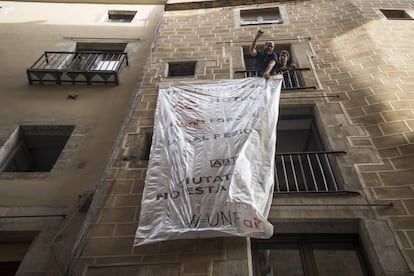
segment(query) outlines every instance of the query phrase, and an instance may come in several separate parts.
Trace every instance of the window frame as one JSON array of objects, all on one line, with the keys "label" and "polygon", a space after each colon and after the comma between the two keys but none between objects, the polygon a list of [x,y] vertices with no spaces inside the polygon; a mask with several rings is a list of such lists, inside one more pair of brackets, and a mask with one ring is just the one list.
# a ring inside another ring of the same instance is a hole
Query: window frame
[{"label": "window frame", "polygon": [[[313,67],[312,61],[309,57],[308,52],[305,48],[305,42],[301,41],[296,43],[275,43],[274,50],[279,54],[283,50],[287,50],[290,55],[290,62],[296,65],[296,69],[280,72],[283,78],[282,90],[291,90],[314,89],[321,89],[322,87],[316,75],[316,73]],[[257,76],[257,72],[254,67],[255,58],[249,54],[249,45],[242,45],[241,48],[244,70],[236,71],[234,73],[244,73],[245,77],[252,77]],[[256,48],[258,50],[262,50],[264,44],[259,42]],[[307,73],[313,74],[311,76]]]},{"label": "window frame", "polygon": [[[0,161],[0,173],[50,173],[59,159],[73,134],[76,125],[19,125],[9,138],[5,145],[0,148],[0,152],[2,157]],[[27,159],[37,159],[40,153],[32,154],[29,149],[38,148],[40,144],[32,142],[39,138],[35,136],[55,136],[55,139],[59,139],[53,146],[41,147],[49,150],[53,150],[53,156],[57,156],[51,159],[50,155],[42,159],[44,162],[48,157],[50,165],[49,164],[45,169],[44,164],[40,167],[44,168],[39,170],[39,166],[31,165],[32,160]],[[18,153],[23,153],[25,158],[15,161]],[[15,168],[13,171],[10,168],[12,162]],[[28,168],[25,169],[21,168],[22,164]],[[21,165],[16,165],[17,161]]]},{"label": "window frame", "polygon": [[[280,131],[296,130],[307,130],[308,132],[307,134],[308,138],[306,143],[307,147],[303,152],[310,151],[324,151],[326,148],[322,140],[318,125],[317,126],[316,117],[313,111],[312,112],[309,107],[307,110],[305,108],[304,112],[298,113],[288,112],[284,113],[282,110],[278,120],[278,127],[277,129],[278,133],[277,137],[280,137]],[[302,125],[309,125],[309,128],[297,128],[299,127],[291,128],[291,124],[287,123],[285,128],[281,129],[281,124],[286,124],[281,122],[283,121],[295,121]],[[313,139],[317,145],[313,148],[309,149],[310,139]],[[276,152],[282,153],[286,151],[278,151],[277,147]],[[294,150],[298,152],[300,150]]]},{"label": "window frame", "polygon": [[106,21],[110,23],[131,23],[134,19],[137,13],[137,11],[135,10],[108,10],[107,13],[107,19]]},{"label": "window frame", "polygon": [[[195,77],[196,73],[197,63],[199,63],[195,60],[191,60],[187,61],[171,61],[167,62],[167,71],[166,73],[168,78],[191,78]],[[189,73],[182,73],[184,74],[174,70],[179,70],[179,66],[189,67],[184,69],[192,72]]]},{"label": "window frame", "polygon": [[[337,165],[336,156],[347,153],[344,151],[336,151],[329,150],[324,141],[321,134],[322,129],[319,125],[315,111],[313,106],[302,106],[295,108],[281,108],[280,111],[276,142],[277,144],[275,156],[275,185],[274,194],[317,193],[341,193],[345,192],[342,177]],[[301,137],[305,134],[295,135],[295,131],[306,133],[307,139],[288,139],[289,135],[282,135],[283,130],[295,137]],[[288,141],[293,146],[288,146],[284,149],[279,146],[281,141]]]},{"label": "window frame", "polygon": [[352,244],[360,265],[360,267],[365,276],[373,276],[374,274],[373,269],[369,261],[368,255],[361,242],[360,236],[357,234],[326,234],[322,233],[314,234],[284,234],[281,233],[274,235],[269,239],[251,239],[253,270],[253,275],[260,276],[259,269],[258,251],[262,249],[269,250],[276,245],[291,244],[297,244],[299,253],[300,253],[301,265],[305,276],[318,276],[317,265],[312,244],[321,243],[325,243],[334,245],[341,244]]},{"label": "window frame", "polygon": [[[0,231],[0,247],[6,246],[6,251],[4,248],[0,248],[1,253],[0,256],[3,258],[0,258],[0,267],[6,265],[5,269],[9,268],[8,273],[12,270],[17,272],[20,266],[24,260],[26,256],[32,247],[39,233],[40,232],[34,231]],[[3,260],[6,254],[2,251],[5,251],[11,255],[5,257],[11,257],[7,260]],[[8,250],[7,247],[17,247],[17,250]]]},{"label": "window frame", "polygon": [[[284,22],[280,8],[278,6],[276,7],[264,7],[258,8],[240,9],[239,12],[240,22],[240,26],[260,25],[277,24],[283,24]],[[271,12],[275,12],[274,17],[274,18],[269,19],[265,19],[265,17],[267,17],[273,13]],[[256,20],[246,20],[243,18],[249,17],[253,17],[256,16]],[[262,20],[259,19],[262,18]],[[268,11],[270,12],[265,12]]]},{"label": "window frame", "polygon": [[101,55],[97,55],[93,60],[90,60],[86,67],[87,70],[98,71],[114,71],[118,70],[121,65],[122,58],[122,54],[127,52],[125,50],[128,44],[129,43],[95,42],[77,42],[75,48],[76,55],[75,58],[82,60],[83,55],[88,60],[88,56],[95,53]]},{"label": "window frame", "polygon": [[379,9],[379,10],[384,17],[388,20],[414,20],[414,19],[406,10],[400,9]]}]

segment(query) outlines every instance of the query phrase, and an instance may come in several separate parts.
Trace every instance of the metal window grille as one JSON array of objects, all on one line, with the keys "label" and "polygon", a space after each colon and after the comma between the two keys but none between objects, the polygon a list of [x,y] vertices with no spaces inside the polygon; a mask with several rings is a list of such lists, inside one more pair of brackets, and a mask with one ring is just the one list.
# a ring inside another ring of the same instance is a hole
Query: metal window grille
[{"label": "metal window grille", "polygon": [[[307,89],[311,88],[316,89],[316,86],[306,86],[302,80],[301,71],[307,71],[311,69],[309,68],[298,68],[294,69],[290,69],[286,71],[281,72],[278,74],[281,74],[283,78],[282,83],[282,90],[297,89]],[[260,77],[264,74],[263,73],[255,70],[246,70],[242,71],[235,71],[235,73],[245,73],[246,78],[247,77]]]},{"label": "metal window grille", "polygon": [[124,65],[128,65],[128,60],[127,53],[114,51],[97,51],[83,52],[45,52],[27,71],[28,79],[30,84],[41,83],[54,83],[58,84],[67,83],[83,83],[90,84],[95,83],[114,84],[118,84],[118,74],[120,70]]},{"label": "metal window grille", "polygon": [[335,154],[343,154],[346,152],[338,151],[326,152],[322,151],[320,152],[300,152],[276,153],[275,160],[275,193],[304,192],[334,192],[342,190],[338,185],[338,184],[333,171],[329,157]]}]

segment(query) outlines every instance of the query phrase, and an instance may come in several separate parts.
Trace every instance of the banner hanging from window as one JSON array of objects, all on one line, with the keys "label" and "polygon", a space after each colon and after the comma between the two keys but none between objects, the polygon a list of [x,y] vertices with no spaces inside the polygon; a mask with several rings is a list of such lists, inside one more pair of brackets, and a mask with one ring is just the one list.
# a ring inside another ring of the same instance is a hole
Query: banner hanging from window
[{"label": "banner hanging from window", "polygon": [[258,78],[191,83],[160,89],[156,108],[152,146],[141,206],[140,218],[134,245],[139,245],[171,239],[204,238],[234,235],[258,238],[267,238],[273,235],[273,225],[267,221],[273,194],[274,172],[274,159],[276,143],[276,129],[279,110],[279,101],[282,79],[275,77],[269,80]]}]

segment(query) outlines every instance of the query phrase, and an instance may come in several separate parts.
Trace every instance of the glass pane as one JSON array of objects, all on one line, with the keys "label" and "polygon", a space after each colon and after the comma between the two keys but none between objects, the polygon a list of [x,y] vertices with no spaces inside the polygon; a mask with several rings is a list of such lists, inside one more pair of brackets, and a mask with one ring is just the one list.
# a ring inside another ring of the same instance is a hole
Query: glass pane
[{"label": "glass pane", "polygon": [[364,274],[360,264],[359,259],[354,248],[351,243],[346,244],[313,244],[313,250],[318,271],[320,276],[329,276],[333,275],[338,276],[347,276],[351,275],[356,276],[363,276]]},{"label": "glass pane", "polygon": [[259,250],[259,266],[260,276],[304,276],[299,250],[296,244],[284,244],[283,248],[273,249]]}]

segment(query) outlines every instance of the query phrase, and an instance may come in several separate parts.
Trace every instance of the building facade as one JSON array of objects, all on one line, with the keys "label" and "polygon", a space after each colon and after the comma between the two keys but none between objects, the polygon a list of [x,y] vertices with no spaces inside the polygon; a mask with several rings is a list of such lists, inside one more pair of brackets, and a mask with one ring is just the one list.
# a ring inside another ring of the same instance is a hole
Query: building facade
[{"label": "building facade", "polygon": [[70,250],[86,213],[86,207],[102,177],[105,166],[110,162],[112,149],[136,99],[135,94],[143,75],[143,67],[147,61],[147,55],[151,48],[163,6],[159,5],[112,5],[9,2],[1,1],[0,6],[0,33],[1,39],[0,54],[3,66],[0,75],[1,82],[0,89],[0,150],[1,254],[0,275],[13,275],[18,266],[20,275],[57,275],[65,268],[59,263],[69,263]]},{"label": "building facade", "polygon": [[[2,28],[4,65],[15,68],[2,72],[1,105],[2,144],[7,145],[17,126],[56,125],[75,126],[51,173],[1,172],[3,241],[24,241],[18,276],[44,272],[53,275],[227,275],[411,275],[414,271],[414,182],[413,151],[414,135],[413,91],[414,47],[412,42],[414,10],[412,1],[309,0],[305,1],[170,1],[162,6],[127,6],[119,10],[150,10],[151,19],[136,21],[136,26],[124,27],[79,21],[75,25],[45,24],[43,16],[16,21],[12,10],[0,9],[0,18],[8,18],[7,28]],[[271,239],[263,240],[236,237],[166,241],[136,247],[132,246],[138,222],[153,128],[154,115],[159,87],[193,81],[239,79],[254,75],[248,49],[258,29],[264,32],[258,47],[268,40],[274,41],[276,51],[288,50],[297,68],[285,75],[281,97],[276,160],[275,191],[269,219],[276,232]],[[120,43],[132,38],[127,47],[129,65],[121,72],[119,86],[28,84],[23,73],[47,46],[62,51],[76,42],[102,42],[102,38]],[[87,16],[83,5],[68,4],[66,9],[96,20],[109,16],[106,6],[92,5],[102,12]],[[28,45],[20,43],[22,36],[28,36],[41,52],[27,51]],[[33,5],[40,7],[47,4],[37,4],[4,2],[11,6],[31,8],[27,13],[33,16]],[[8,216],[44,214],[42,218],[17,218]],[[64,19],[48,9],[49,21]],[[66,213],[67,218],[45,216]],[[81,105],[85,97],[89,105]],[[68,11],[67,20],[73,19]]]}]

